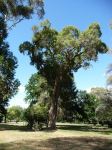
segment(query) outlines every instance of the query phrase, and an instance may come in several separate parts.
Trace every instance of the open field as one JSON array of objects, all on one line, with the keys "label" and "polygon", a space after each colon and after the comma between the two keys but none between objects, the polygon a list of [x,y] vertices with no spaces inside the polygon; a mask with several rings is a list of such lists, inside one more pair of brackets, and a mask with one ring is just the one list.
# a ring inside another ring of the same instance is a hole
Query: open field
[{"label": "open field", "polygon": [[87,125],[69,124],[59,124],[57,125],[58,129],[54,131],[47,130],[35,132],[26,130],[25,126],[24,126],[17,124],[0,124],[0,150],[112,150],[112,129],[105,128],[99,127],[95,127],[91,125]]}]

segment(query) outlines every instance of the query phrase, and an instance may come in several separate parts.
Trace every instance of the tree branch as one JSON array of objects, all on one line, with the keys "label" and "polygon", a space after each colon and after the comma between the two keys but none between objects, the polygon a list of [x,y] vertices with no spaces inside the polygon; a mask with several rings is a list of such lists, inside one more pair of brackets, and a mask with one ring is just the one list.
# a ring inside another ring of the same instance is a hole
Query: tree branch
[{"label": "tree branch", "polygon": [[24,17],[21,18],[16,22],[9,27],[8,30],[12,30],[13,26],[14,27],[19,23],[24,20]]}]

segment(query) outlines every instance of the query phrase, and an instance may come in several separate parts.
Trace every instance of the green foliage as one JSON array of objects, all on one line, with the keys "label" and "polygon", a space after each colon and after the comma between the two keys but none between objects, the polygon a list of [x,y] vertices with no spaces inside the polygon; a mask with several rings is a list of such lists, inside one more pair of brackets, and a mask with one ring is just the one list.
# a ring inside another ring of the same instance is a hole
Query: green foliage
[{"label": "green foliage", "polygon": [[36,103],[39,102],[44,102],[45,104],[46,100],[48,104],[49,100],[47,99],[50,99],[49,96],[50,87],[49,87],[45,78],[40,75],[35,73],[36,74],[33,74],[29,80],[28,84],[27,84],[25,89],[26,91],[26,99],[25,97],[26,102],[27,102],[31,105]]},{"label": "green foliage", "polygon": [[28,19],[30,18],[32,14],[36,13],[41,18],[44,14],[44,4],[43,0],[12,0],[14,1],[10,0],[0,0],[0,12],[4,17],[5,15],[7,20],[12,20],[14,18],[19,19],[17,18],[23,17]]},{"label": "green foliage", "polygon": [[73,74],[70,74],[66,76],[65,75],[64,80],[61,85],[62,87],[60,93],[59,107],[60,109],[58,115],[59,120],[61,121],[65,121],[70,122],[74,121],[76,112],[76,101],[78,90],[76,88],[75,84],[73,80]]},{"label": "green foliage", "polygon": [[42,0],[0,0],[0,15],[3,19],[4,17],[5,23],[6,21],[8,26],[7,30],[13,29],[11,28],[17,25],[16,24],[20,23],[22,20],[27,19],[31,19],[33,15],[37,14],[36,15],[40,18],[38,19],[42,19],[45,13],[44,10],[44,1]]},{"label": "green foliage", "polygon": [[[3,87],[1,88],[0,89],[0,113],[6,115],[6,111],[5,106],[9,104],[8,103],[9,99],[17,93],[18,86],[20,85],[19,81],[16,79],[15,78],[15,70],[17,67],[17,60],[16,58],[10,50],[9,52],[9,46],[7,42],[5,40],[7,36],[7,30],[10,29],[18,23],[24,19],[29,19],[33,16],[32,15],[36,13],[39,17],[40,18],[42,18],[44,14],[44,4],[43,0],[12,0],[0,0],[0,87]],[[6,22],[8,22],[9,20],[9,24],[7,23],[10,27],[9,28],[6,26]],[[11,24],[12,21],[12,26]]]},{"label": "green foliage", "polygon": [[10,121],[17,121],[15,122],[23,121],[24,117],[24,109],[22,107],[18,106],[13,106],[9,108],[8,107],[7,114],[7,119]]},{"label": "green foliage", "polygon": [[44,123],[45,124],[48,126],[48,121],[47,123],[48,117],[48,111],[50,100],[50,88],[47,83],[46,79],[40,75],[36,73],[34,74],[33,74],[29,80],[28,84],[26,86],[26,96],[25,100],[30,104],[28,108],[26,110],[25,114],[25,118],[28,123],[28,126],[32,129],[37,130],[41,130]]},{"label": "green foliage", "polygon": [[43,117],[47,118],[48,116],[48,110],[47,106],[41,105],[43,104],[39,105],[37,104],[33,106],[34,113],[38,118],[42,118],[40,117],[45,118]]},{"label": "green foliage", "polygon": [[31,129],[37,130],[37,127],[40,131],[40,126],[42,128],[43,123],[47,125],[48,125],[48,107],[42,104],[40,104],[36,103],[38,104],[33,104],[33,105],[28,107],[25,112],[25,119],[28,123],[28,127]]},{"label": "green foliage", "polygon": [[15,70],[17,67],[17,60],[15,56],[13,54],[9,49],[9,45],[8,44],[5,40],[7,36],[6,25],[3,18],[1,16],[0,19],[0,87],[3,87],[1,88],[0,89],[0,113],[6,114],[6,110],[5,107],[8,103],[9,99],[11,98],[17,93],[18,87],[20,84],[18,80],[16,79],[15,78]]},{"label": "green foliage", "polygon": [[24,43],[20,45],[20,52],[24,53],[25,51],[30,56],[31,60],[31,64],[35,65],[41,74],[46,77],[47,81],[52,85],[54,86],[54,81],[58,75],[58,79],[59,78],[72,71],[72,70],[77,71],[80,67],[89,65],[90,61],[92,60],[96,61],[98,57],[98,53],[104,53],[108,50],[105,44],[101,41],[100,36],[101,38],[101,33],[99,25],[95,23],[89,26],[89,27],[86,31],[82,32],[81,32],[76,28],[74,26],[70,26],[66,27],[60,32],[56,31],[56,30],[51,28],[50,24],[47,20],[47,22],[41,23],[41,25],[37,27],[37,31],[35,28],[35,30],[32,42],[24,42]]},{"label": "green foliage", "polygon": [[96,97],[94,95],[87,93],[85,92],[87,91],[79,91],[77,97],[76,101],[77,103],[77,109],[76,109],[79,115],[75,116],[78,117],[76,118],[82,121],[91,123],[95,121],[95,110],[98,104],[96,103],[98,103]]},{"label": "green foliage", "polygon": [[26,42],[20,45],[20,52],[23,52],[28,51],[28,55],[29,55],[31,59],[31,63],[36,65],[39,70],[44,68],[44,69],[49,67],[53,69],[55,67],[58,73],[60,69],[63,65],[64,72],[67,69],[71,69],[75,71],[76,71],[82,66],[83,66],[87,65],[90,61],[91,60],[97,60],[98,53],[103,53],[107,52],[107,48],[105,44],[100,40],[101,34],[100,28],[98,24],[94,24],[90,25],[88,29],[86,31],[82,32],[81,32],[76,28],[72,26],[65,27],[61,32],[59,32],[51,28],[50,23],[49,24],[47,20],[47,23],[43,23],[39,26],[37,27],[37,31],[35,30],[33,39],[32,43],[28,42]]},{"label": "green foliage", "polygon": [[[76,113],[75,106],[76,102],[75,101],[77,93],[77,88],[76,90],[75,84],[73,80],[73,74],[71,74],[64,77],[64,81],[62,83],[62,88],[60,92],[60,96],[58,112],[58,120],[62,121],[69,121],[71,115],[71,120],[72,122],[74,118],[73,118],[75,111]],[[26,86],[26,103],[27,101],[30,105],[37,103],[43,104],[49,107],[51,98],[50,94],[52,90],[51,89],[48,85],[47,80],[46,82],[45,78],[40,75],[35,73],[36,74],[33,74],[29,80],[28,84]]]},{"label": "green foliage", "polygon": [[[99,104],[97,108],[96,109],[96,115],[99,121],[101,120],[105,121],[103,120],[112,120],[112,91],[107,89],[101,88],[97,88],[95,89],[94,90],[94,95],[98,98],[99,102]],[[100,91],[98,93],[95,91]]]}]

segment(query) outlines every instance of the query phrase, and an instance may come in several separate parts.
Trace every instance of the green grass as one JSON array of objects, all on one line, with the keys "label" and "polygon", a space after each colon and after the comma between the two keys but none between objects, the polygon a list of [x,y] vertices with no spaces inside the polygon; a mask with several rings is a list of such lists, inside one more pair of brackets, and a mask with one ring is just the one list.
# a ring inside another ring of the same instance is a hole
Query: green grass
[{"label": "green grass", "polygon": [[57,130],[52,131],[48,130],[39,131],[35,132],[31,131],[28,131],[26,127],[21,124],[0,124],[0,150],[112,150],[112,129],[109,129],[105,127],[100,127],[89,125],[82,124],[78,124],[58,123],[57,126]]}]

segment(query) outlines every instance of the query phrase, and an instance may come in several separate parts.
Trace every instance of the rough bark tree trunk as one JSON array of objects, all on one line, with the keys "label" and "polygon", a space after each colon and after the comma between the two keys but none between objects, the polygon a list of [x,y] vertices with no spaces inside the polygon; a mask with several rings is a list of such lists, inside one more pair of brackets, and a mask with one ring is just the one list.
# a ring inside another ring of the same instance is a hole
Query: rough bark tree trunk
[{"label": "rough bark tree trunk", "polygon": [[60,87],[60,81],[59,76],[57,79],[56,77],[54,88],[51,102],[51,106],[49,112],[49,125],[51,129],[56,129],[56,124],[57,114],[58,102]]},{"label": "rough bark tree trunk", "polygon": [[7,115],[5,113],[4,118],[4,122],[7,123]]}]

